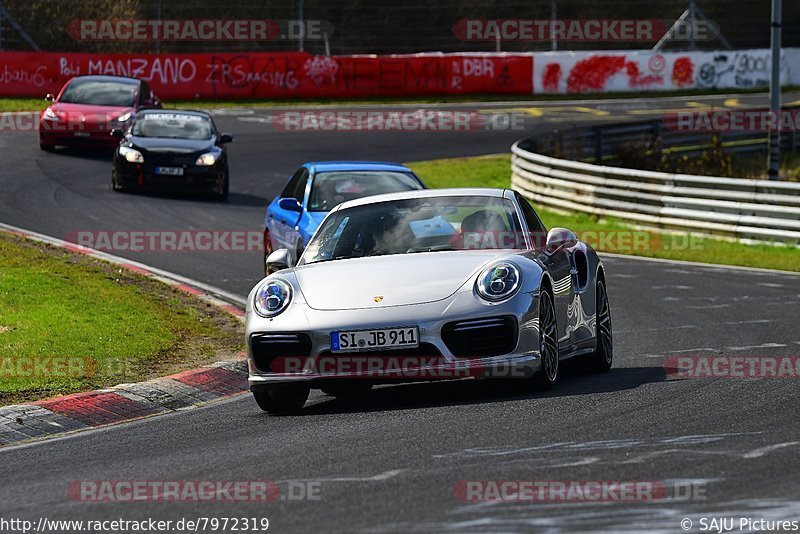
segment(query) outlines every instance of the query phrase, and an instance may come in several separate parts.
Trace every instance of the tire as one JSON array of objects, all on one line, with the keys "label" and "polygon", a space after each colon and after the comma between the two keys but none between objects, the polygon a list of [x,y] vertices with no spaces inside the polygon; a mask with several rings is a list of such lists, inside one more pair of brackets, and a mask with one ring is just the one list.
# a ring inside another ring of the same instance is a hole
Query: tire
[{"label": "tire", "polygon": [[611,368],[613,364],[613,335],[612,330],[610,308],[604,282],[603,280],[598,280],[596,288],[596,333],[597,345],[595,350],[589,357],[591,365],[595,371],[601,373],[608,372]]},{"label": "tire", "polygon": [[116,178],[116,171],[112,169],[112,173],[111,186],[113,191],[115,191],[119,192],[123,191],[123,187],[118,184]]},{"label": "tire", "polygon": [[372,383],[365,381],[338,381],[334,380],[324,384],[319,388],[326,394],[338,398],[346,399],[362,397],[369,393],[372,388]]},{"label": "tire", "polygon": [[55,148],[55,145],[51,144],[46,144],[40,143],[39,145],[41,150],[45,151],[46,152],[54,152]]},{"label": "tire", "polygon": [[221,201],[227,200],[229,196],[229,177],[227,171],[226,172],[225,177],[223,182],[222,191],[216,194],[217,199]]},{"label": "tire", "polygon": [[311,391],[306,386],[288,385],[281,386],[276,386],[264,391],[253,392],[254,397],[259,407],[264,411],[274,415],[286,415],[298,413],[304,405]]},{"label": "tire", "polygon": [[539,302],[539,346],[541,362],[541,370],[533,376],[533,380],[537,389],[547,390],[553,387],[559,379],[559,358],[557,326],[553,298],[548,291],[541,291]]}]

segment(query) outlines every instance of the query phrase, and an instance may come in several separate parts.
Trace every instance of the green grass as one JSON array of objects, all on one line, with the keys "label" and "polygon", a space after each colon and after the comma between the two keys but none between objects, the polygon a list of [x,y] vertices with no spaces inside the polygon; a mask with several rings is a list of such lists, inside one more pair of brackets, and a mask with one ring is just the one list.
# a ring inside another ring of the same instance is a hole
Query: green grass
[{"label": "green grass", "polygon": [[0,98],[0,112],[40,111],[46,108],[49,103],[42,98]]},{"label": "green grass", "polygon": [[[137,381],[190,368],[235,354],[242,349],[238,323],[235,319],[159,282],[77,254],[0,233],[0,405]],[[39,364],[34,370],[30,371],[30,364]]]},{"label": "green grass", "polygon": [[[695,96],[719,94],[747,94],[764,92],[764,89],[728,89],[721,91],[697,90],[650,92],[645,91],[574,94],[503,95],[489,94],[413,97],[406,98],[388,97],[376,97],[353,99],[322,98],[318,99],[253,99],[231,100],[177,100],[164,102],[165,108],[194,108],[203,109],[236,107],[318,106],[323,105],[345,106],[350,105],[424,104],[453,104],[473,102],[529,101],[534,102],[591,99],[603,99],[684,96]],[[43,98],[0,98],[0,112],[30,111],[43,109],[47,105]],[[789,92],[798,88],[786,87],[782,92]]]},{"label": "green grass", "polygon": [[[800,248],[765,245],[749,245],[682,233],[669,233],[634,230],[624,222],[610,218],[600,218],[586,214],[565,214],[533,204],[547,228],[562,227],[571,229],[601,252],[610,252],[676,260],[795,271],[800,271]],[[510,154],[414,162],[408,164],[429,187],[439,188],[450,187],[510,187]]]}]

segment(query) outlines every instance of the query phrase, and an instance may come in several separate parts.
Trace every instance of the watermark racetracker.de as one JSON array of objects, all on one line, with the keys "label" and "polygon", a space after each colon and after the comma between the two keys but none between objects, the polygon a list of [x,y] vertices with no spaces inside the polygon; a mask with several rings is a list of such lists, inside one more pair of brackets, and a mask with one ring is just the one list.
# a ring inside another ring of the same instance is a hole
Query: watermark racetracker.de
[{"label": "watermark racetracker.de", "polygon": [[656,42],[670,32],[670,36],[673,40],[700,41],[713,39],[715,25],[709,20],[689,20],[673,21],[657,19],[462,19],[453,24],[452,33],[461,41],[491,42],[498,41],[546,42],[553,40],[569,42]]},{"label": "watermark racetracker.de", "polygon": [[80,246],[105,252],[252,252],[264,251],[264,240],[263,231],[241,230],[77,230],[68,232],[65,237],[66,241]]},{"label": "watermark racetracker.de", "polygon": [[97,376],[114,375],[129,375],[133,369],[131,362],[112,359],[100,360],[90,356],[46,355],[30,355],[0,354],[0,380],[10,380],[19,379],[23,380],[57,378],[66,378],[83,379]]},{"label": "watermark racetracker.de", "polygon": [[794,132],[800,130],[800,109],[786,109],[775,112],[768,110],[740,110],[706,110],[694,111],[690,110],[673,112],[668,114],[664,117],[664,125],[667,129],[677,132],[766,132],[771,131]]},{"label": "watermark racetracker.de", "polygon": [[[256,252],[264,250],[264,233],[259,230],[122,230],[71,230],[65,236],[65,240],[76,245],[106,252]],[[704,242],[701,236],[690,233],[666,233],[624,229],[620,230],[589,230],[575,232],[577,239],[605,252],[626,253],[644,253],[660,251],[695,251],[704,249]],[[517,231],[454,231],[450,238],[450,245],[454,250],[523,249],[530,245],[537,249],[544,248],[553,231],[546,233],[537,232],[525,233]]]},{"label": "watermark racetracker.de", "polygon": [[321,481],[313,481],[295,480],[279,482],[268,480],[74,480],[67,485],[67,496],[71,501],[112,503],[147,502],[259,502],[290,501],[321,501]]},{"label": "watermark racetracker.de", "polygon": [[270,125],[273,130],[284,132],[304,132],[313,131],[336,132],[364,131],[373,132],[476,132],[499,131],[526,131],[526,115],[514,111],[504,112],[482,113],[472,110],[441,110],[419,109],[417,110],[354,110],[332,111],[306,110],[288,111],[274,114],[267,117],[260,117],[259,121]]},{"label": "watermark racetracker.de", "polygon": [[333,25],[326,20],[268,19],[75,19],[68,24],[67,33],[75,41],[115,41],[138,42],[163,41],[267,41],[304,39],[314,41],[319,41],[332,36],[334,31]]},{"label": "watermark racetracker.de", "polygon": [[728,356],[724,355],[710,356],[683,356],[677,355],[668,357],[664,365],[666,379],[698,379],[715,378],[738,379],[795,379],[800,378],[800,356]]},{"label": "watermark racetracker.de", "polygon": [[607,503],[612,502],[635,503],[647,503],[673,501],[705,501],[707,497],[707,488],[705,483],[689,481],[645,480],[459,480],[453,487],[453,496],[458,500],[466,502],[556,503]]}]

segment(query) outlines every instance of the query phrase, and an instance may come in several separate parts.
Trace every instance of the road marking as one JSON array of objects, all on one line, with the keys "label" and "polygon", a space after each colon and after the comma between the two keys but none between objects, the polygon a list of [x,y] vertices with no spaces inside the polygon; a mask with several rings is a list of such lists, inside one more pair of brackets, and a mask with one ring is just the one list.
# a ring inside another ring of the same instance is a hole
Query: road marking
[{"label": "road marking", "polygon": [[679,265],[683,265],[689,267],[703,267],[718,270],[733,270],[747,272],[754,274],[785,275],[796,277],[800,276],[800,272],[741,266],[715,264],[700,262],[696,262],[658,258],[654,258],[622,254],[602,252],[599,256],[604,257],[638,261]]},{"label": "road marking", "polygon": [[662,289],[671,289],[684,290],[688,290],[695,289],[691,286],[681,285],[659,285],[657,286],[651,286],[651,289],[657,290]]},{"label": "road marking", "polygon": [[728,350],[737,351],[756,349],[765,348],[777,348],[786,347],[786,344],[774,343],[765,343],[765,344],[746,346],[732,346],[726,347]]},{"label": "road marking", "polygon": [[390,479],[407,470],[405,469],[396,469],[370,476],[337,477],[323,478],[318,477],[305,479],[289,479],[277,481],[278,483],[295,482],[359,482],[382,481]]},{"label": "road marking", "polygon": [[794,441],[792,442],[788,442],[776,444],[756,449],[742,455],[743,458],[752,459],[761,457],[769,453],[779,449],[797,445],[800,444],[800,442]]},{"label": "road marking", "polygon": [[[687,108],[668,108],[664,109],[649,109],[629,110],[627,113],[631,115],[646,115],[655,114],[666,115],[666,114],[683,112],[687,111]],[[713,107],[705,106],[700,108],[693,108],[693,112],[702,111],[709,111],[714,109]]]}]

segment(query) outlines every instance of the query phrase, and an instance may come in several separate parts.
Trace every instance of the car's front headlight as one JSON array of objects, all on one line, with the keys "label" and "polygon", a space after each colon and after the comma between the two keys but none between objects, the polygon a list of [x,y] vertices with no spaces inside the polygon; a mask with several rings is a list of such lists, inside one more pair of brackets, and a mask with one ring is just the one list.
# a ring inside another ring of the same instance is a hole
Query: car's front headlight
[{"label": "car's front headlight", "polygon": [[44,119],[56,121],[60,120],[56,113],[50,108],[48,107],[44,112],[43,117]]},{"label": "car's front headlight", "polygon": [[143,163],[144,159],[142,154],[137,150],[124,146],[120,146],[119,151],[120,155],[125,158],[128,162],[135,163]]},{"label": "car's front headlight", "polygon": [[514,295],[520,286],[521,278],[521,274],[519,268],[511,262],[499,262],[483,270],[479,276],[476,283],[476,289],[479,295],[486,300],[494,302],[501,301],[509,298]]},{"label": "car's front headlight", "polygon": [[284,311],[290,302],[292,297],[292,292],[291,285],[285,281],[280,279],[268,279],[261,283],[256,291],[254,299],[254,309],[258,315],[265,317],[272,317],[277,315]]},{"label": "car's front headlight", "polygon": [[132,116],[131,112],[128,112],[116,118],[115,121],[121,123],[127,122],[131,117]]},{"label": "car's front headlight", "polygon": [[201,166],[211,166],[215,164],[217,160],[217,155],[210,152],[200,155],[196,162],[196,165]]}]

